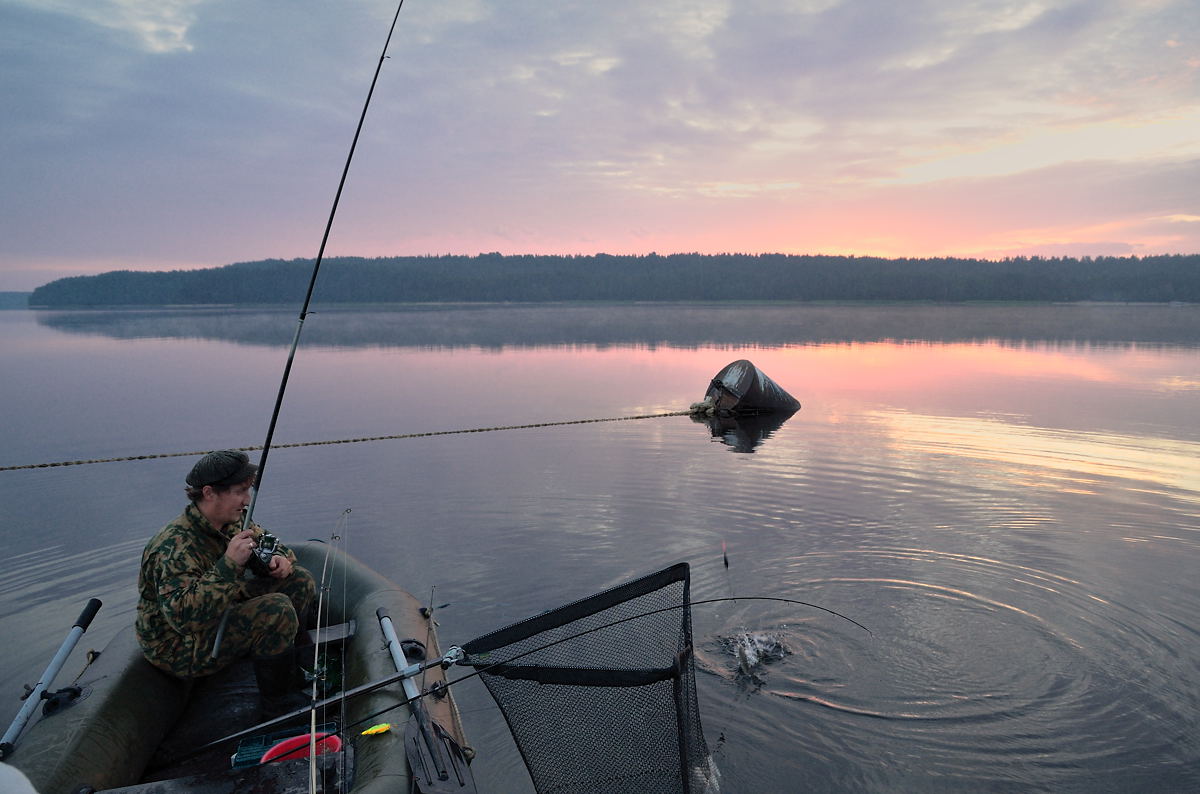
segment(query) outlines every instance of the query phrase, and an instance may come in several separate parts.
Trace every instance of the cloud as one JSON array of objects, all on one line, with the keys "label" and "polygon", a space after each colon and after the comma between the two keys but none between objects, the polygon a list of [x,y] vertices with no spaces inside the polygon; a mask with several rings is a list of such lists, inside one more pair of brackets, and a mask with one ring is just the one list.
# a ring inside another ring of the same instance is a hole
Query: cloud
[{"label": "cloud", "polygon": [[192,49],[186,37],[190,25],[196,20],[198,8],[206,0],[89,0],[85,4],[68,0],[8,0],[14,5],[21,6],[44,13],[74,18],[102,28],[118,31],[130,37],[135,46],[153,53],[162,53]]},{"label": "cloud", "polygon": [[[709,0],[609,3],[446,0],[404,6],[356,153],[333,238],[338,252],[372,254],[480,251],[796,250],[904,255],[1098,245],[1133,251],[1195,250],[1195,224],[1161,220],[1200,214],[1195,191],[1182,181],[1194,177],[1200,116],[1200,5],[1188,0],[911,0]],[[381,2],[276,4],[252,0],[174,0],[169,2],[0,0],[5,43],[0,84],[12,106],[0,123],[1,259],[7,272],[30,262],[79,262],[81,271],[159,261],[201,264],[313,253],[395,6]]]}]

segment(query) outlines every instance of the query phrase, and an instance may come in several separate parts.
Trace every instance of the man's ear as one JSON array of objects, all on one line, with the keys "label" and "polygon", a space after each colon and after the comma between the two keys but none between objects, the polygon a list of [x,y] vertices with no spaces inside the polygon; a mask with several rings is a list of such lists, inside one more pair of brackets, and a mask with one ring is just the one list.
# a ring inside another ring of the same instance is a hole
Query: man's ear
[{"label": "man's ear", "polygon": [[208,500],[212,498],[215,493],[215,489],[210,485],[206,485],[201,489],[202,499]]}]

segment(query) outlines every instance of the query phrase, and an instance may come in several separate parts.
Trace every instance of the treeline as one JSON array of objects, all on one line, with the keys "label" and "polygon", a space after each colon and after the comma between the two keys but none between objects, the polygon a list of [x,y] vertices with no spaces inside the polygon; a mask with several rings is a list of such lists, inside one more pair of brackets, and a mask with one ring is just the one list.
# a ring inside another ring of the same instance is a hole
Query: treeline
[{"label": "treeline", "polygon": [[[614,301],[1039,301],[1200,302],[1200,255],[1076,258],[1017,257],[997,260],[950,258],[892,258],[767,254],[580,255],[568,256],[488,254],[473,256],[339,257],[324,260],[313,297],[316,303]],[[158,272],[119,271],[57,280],[35,289],[28,302],[34,307],[200,304],[300,304],[308,285],[312,259],[251,261],[201,270]]]}]

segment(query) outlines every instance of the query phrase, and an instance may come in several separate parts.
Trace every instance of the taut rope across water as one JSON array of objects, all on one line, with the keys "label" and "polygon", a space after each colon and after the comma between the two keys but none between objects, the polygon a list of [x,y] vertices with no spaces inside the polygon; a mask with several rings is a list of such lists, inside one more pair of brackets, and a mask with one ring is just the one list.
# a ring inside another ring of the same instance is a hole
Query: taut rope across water
[{"label": "taut rope across water", "polygon": [[[292,448],[418,438],[458,434],[479,433],[595,423],[638,420],[690,415],[693,411],[683,410],[664,413],[556,421],[514,425],[435,431],[330,440],[275,444],[274,448]],[[157,453],[118,457],[76,460],[6,466],[0,467],[0,472],[120,462],[126,462],[164,458],[202,456],[213,450]],[[244,446],[233,449],[246,452],[260,450],[263,446]]]}]

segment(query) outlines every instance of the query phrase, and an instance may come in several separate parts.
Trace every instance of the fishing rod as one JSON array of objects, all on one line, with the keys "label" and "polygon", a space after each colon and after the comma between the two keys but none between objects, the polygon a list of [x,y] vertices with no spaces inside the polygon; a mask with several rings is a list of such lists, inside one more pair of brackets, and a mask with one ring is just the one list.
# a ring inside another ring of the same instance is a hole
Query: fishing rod
[{"label": "fishing rod", "polygon": [[[557,639],[511,657],[504,661],[478,667],[474,672],[455,679],[445,681],[441,686],[429,691],[423,691],[418,696],[385,708],[361,718],[347,728],[363,724],[416,699],[445,692],[451,686],[508,666],[514,661],[586,635],[631,621],[679,609],[708,604],[741,601],[764,601],[804,606],[822,611],[849,622],[874,636],[870,629],[851,618],[831,609],[808,602],[780,597],[756,596],[730,596],[689,602],[685,604],[677,604],[629,616]],[[408,675],[415,675],[440,664],[444,669],[454,664],[473,666],[460,646],[452,646],[440,660],[435,660],[420,667],[414,666]],[[395,676],[364,684],[354,689],[332,696],[329,701],[358,696],[390,684],[405,674],[400,672]],[[287,714],[279,720],[287,720]]]},{"label": "fishing rod", "polygon": [[[364,123],[403,4],[400,0],[397,6],[367,94],[341,175],[314,264],[281,380],[252,488],[251,501],[244,513],[243,528],[250,526],[262,479],[304,322],[307,316],[318,275],[332,227]],[[18,717],[0,741],[0,758],[11,753],[16,740],[47,687],[102,604],[98,599],[92,599],[89,603],[29,698]],[[213,652],[215,657],[225,623],[223,618]]]},{"label": "fishing rod", "polygon": [[[673,605],[632,615],[557,639],[511,657],[501,662],[485,665],[462,677],[446,681],[441,687],[415,694],[408,693],[397,703],[366,716],[352,724],[338,729],[337,733],[375,719],[385,713],[430,695],[444,692],[450,687],[508,665],[517,660],[569,641],[634,620],[694,606],[735,601],[765,601],[811,607],[848,621],[873,636],[869,628],[851,618],[831,609],[808,602],[780,597],[756,596],[741,596],[706,599]],[[285,723],[313,711],[378,690],[400,681],[404,681],[435,667],[446,669],[455,664],[472,666],[465,651],[459,646],[452,646],[442,657],[411,665],[394,673],[336,694],[290,713],[211,741],[192,750],[186,755],[173,761],[193,756],[221,745]]]},{"label": "fishing rod", "polygon": [[401,0],[398,4],[367,94],[339,182],[314,264],[283,373],[251,493],[251,500],[246,510],[242,526],[248,528],[253,514],[287,385],[297,350],[303,325],[307,315],[333,223],[367,113],[397,22],[403,4]]},{"label": "fishing rod", "polygon": [[[327,588],[327,578],[331,573],[329,565],[331,555],[335,544],[342,539],[342,534],[335,530],[324,556],[318,590],[316,613],[316,627],[321,626]],[[317,710],[312,708],[310,716],[309,767],[310,791],[317,791],[316,768],[317,744]],[[311,703],[318,699],[318,687],[326,675],[320,659],[320,643],[314,641],[311,683]],[[339,518],[338,527],[342,527],[348,520],[352,509],[346,508]]]}]

